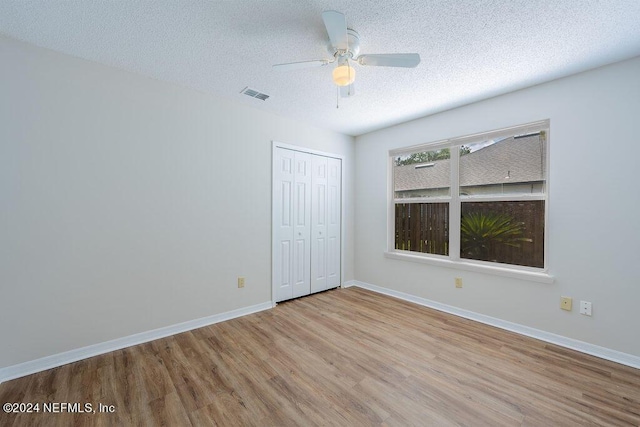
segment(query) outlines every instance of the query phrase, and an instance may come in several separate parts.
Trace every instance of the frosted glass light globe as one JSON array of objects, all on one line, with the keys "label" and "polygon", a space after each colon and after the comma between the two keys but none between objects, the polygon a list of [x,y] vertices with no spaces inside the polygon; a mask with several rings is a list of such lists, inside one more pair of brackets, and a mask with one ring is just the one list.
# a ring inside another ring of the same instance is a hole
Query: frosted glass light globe
[{"label": "frosted glass light globe", "polygon": [[334,69],[333,74],[333,79],[336,85],[341,86],[347,86],[353,83],[355,79],[355,69],[348,65],[340,65]]}]

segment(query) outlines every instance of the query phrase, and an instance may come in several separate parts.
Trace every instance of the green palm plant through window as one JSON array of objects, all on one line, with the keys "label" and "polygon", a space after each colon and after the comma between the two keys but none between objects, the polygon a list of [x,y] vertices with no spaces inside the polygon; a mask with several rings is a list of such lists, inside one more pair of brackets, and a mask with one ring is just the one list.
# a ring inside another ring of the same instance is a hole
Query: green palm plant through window
[{"label": "green palm plant through window", "polygon": [[461,216],[461,251],[464,258],[491,261],[494,257],[491,252],[500,246],[507,246],[515,248],[519,248],[522,242],[530,242],[533,240],[523,236],[524,230],[524,224],[514,220],[511,216],[501,213],[470,212]]}]

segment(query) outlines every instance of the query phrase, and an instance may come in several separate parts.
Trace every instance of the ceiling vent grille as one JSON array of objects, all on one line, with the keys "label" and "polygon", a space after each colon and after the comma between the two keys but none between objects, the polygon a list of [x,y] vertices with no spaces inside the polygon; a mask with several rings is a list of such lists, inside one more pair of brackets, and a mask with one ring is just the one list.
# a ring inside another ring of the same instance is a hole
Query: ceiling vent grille
[{"label": "ceiling vent grille", "polygon": [[245,87],[241,92],[241,93],[254,98],[259,99],[263,101],[267,100],[269,97],[269,95],[260,92],[254,89],[248,88],[250,87]]}]

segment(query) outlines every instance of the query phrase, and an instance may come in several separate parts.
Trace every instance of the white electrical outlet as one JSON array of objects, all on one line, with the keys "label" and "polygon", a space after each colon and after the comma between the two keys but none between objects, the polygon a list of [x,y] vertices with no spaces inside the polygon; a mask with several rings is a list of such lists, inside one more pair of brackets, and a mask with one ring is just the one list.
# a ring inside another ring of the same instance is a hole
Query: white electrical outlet
[{"label": "white electrical outlet", "polygon": [[591,316],[592,314],[592,303],[590,302],[584,301],[580,301],[580,313],[587,316]]}]

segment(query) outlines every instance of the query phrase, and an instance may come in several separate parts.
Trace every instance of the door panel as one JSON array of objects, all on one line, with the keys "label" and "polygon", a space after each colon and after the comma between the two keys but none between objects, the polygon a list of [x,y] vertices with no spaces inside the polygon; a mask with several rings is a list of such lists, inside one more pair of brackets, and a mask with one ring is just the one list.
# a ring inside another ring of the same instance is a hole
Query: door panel
[{"label": "door panel", "polygon": [[293,256],[293,271],[296,272],[293,287],[292,297],[296,297],[309,294],[310,292],[310,262],[311,212],[311,155],[307,153],[295,152],[295,165],[294,178],[296,190],[294,194],[294,204],[295,208],[293,211],[294,225],[293,236],[295,243],[296,249]]},{"label": "door panel", "polygon": [[[308,281],[305,266],[308,263],[302,262],[297,262],[295,265],[295,272],[294,270],[295,277],[295,281],[296,285],[303,284]],[[296,243],[295,252],[296,250],[295,258],[303,260],[310,253],[306,247],[307,243],[305,239],[296,239]]]},{"label": "door panel", "polygon": [[292,251],[293,243],[293,199],[294,177],[293,173],[295,156],[295,151],[279,149],[274,151],[274,185],[273,204],[274,208],[273,229],[274,242],[273,249],[273,275],[276,288],[276,297],[278,301],[291,298],[293,294],[292,269],[293,255]]},{"label": "door panel", "polygon": [[282,201],[280,209],[281,209],[281,226],[286,227],[292,226],[291,213],[292,215],[291,204],[292,193],[291,188],[291,181],[282,181],[281,186],[280,192]]},{"label": "door panel", "polygon": [[327,241],[327,185],[328,159],[322,156],[312,155],[312,186],[313,190],[312,199],[312,206],[313,212],[311,220],[312,224],[311,237],[312,235],[311,261],[311,292],[317,292],[327,289],[327,259],[326,261]]},{"label": "door panel", "polygon": [[292,258],[290,241],[286,240],[281,240],[280,252],[281,270],[281,274],[280,287],[284,293],[286,289],[291,289],[291,267],[290,263]]},{"label": "door panel", "polygon": [[328,189],[327,208],[328,212],[327,237],[328,241],[327,254],[327,288],[331,288],[339,286],[341,282],[341,180],[341,159],[328,158],[328,172],[327,185]]}]

